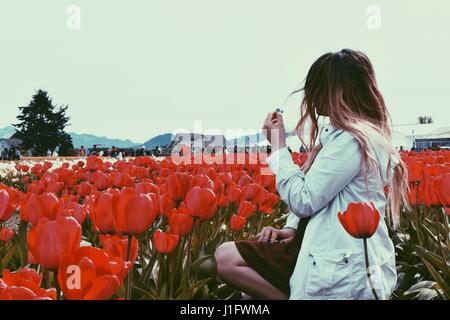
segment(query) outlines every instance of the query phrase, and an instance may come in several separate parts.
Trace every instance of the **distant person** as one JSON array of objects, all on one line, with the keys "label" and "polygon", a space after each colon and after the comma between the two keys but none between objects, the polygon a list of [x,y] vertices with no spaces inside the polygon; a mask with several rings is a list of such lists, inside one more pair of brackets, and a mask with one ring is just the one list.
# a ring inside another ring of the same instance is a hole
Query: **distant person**
[{"label": "distant person", "polygon": [[86,151],[84,146],[82,144],[80,151],[80,155],[81,157],[85,157],[86,155]]},{"label": "distant person", "polygon": [[47,157],[51,157],[52,153],[50,149],[48,149],[46,153]]},{"label": "distant person", "polygon": [[403,145],[401,145],[399,150],[400,152],[404,152],[404,150]]},{"label": "distant person", "polygon": [[32,149],[28,149],[27,154],[28,152],[28,157],[32,157],[33,155],[33,150]]},{"label": "distant person", "polygon": [[55,149],[52,154],[52,157],[58,157],[59,155],[56,149]]},{"label": "distant person", "polygon": [[1,154],[1,156],[2,160],[8,160],[9,151],[8,148],[4,148]]},{"label": "distant person", "polygon": [[118,151],[116,147],[114,146],[112,146],[111,150],[111,154],[109,155],[113,158],[116,158],[118,154]]}]

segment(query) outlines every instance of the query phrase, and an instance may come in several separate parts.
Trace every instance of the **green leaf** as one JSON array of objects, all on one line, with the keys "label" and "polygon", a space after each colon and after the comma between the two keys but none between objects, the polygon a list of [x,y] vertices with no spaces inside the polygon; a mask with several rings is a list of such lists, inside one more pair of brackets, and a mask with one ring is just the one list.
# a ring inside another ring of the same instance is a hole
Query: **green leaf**
[{"label": "green leaf", "polygon": [[438,271],[435,270],[431,264],[424,259],[422,259],[422,260],[424,264],[428,269],[433,276],[440,287],[444,292],[446,294],[447,298],[450,298],[450,288],[448,284],[441,276]]},{"label": "green leaf", "polygon": [[0,273],[2,273],[5,268],[7,268],[11,260],[12,259],[18,245],[18,242],[16,242],[7,252],[4,256],[0,261]]}]

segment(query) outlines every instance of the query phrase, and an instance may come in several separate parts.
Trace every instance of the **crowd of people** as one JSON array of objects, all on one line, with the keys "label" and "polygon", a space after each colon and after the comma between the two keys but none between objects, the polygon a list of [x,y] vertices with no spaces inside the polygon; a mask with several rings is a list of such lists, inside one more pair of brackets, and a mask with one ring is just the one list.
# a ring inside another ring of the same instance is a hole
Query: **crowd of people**
[{"label": "crowd of people", "polygon": [[20,150],[17,149],[13,146],[9,148],[3,148],[0,153],[1,159],[2,160],[20,160],[21,154],[20,155]]}]

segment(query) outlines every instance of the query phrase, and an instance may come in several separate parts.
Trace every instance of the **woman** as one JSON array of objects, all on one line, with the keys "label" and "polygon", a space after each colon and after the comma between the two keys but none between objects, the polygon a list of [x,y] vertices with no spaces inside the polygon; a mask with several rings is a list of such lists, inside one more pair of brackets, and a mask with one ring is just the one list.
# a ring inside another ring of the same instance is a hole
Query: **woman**
[{"label": "woman", "polygon": [[368,241],[370,268],[377,295],[383,299],[389,299],[396,283],[395,254],[393,244],[388,235],[385,212],[389,210],[394,226],[398,224],[402,202],[406,204],[407,173],[398,153],[391,143],[391,128],[389,115],[377,85],[373,68],[367,56],[360,52],[346,49],[339,52],[322,55],[310,68],[304,86],[304,96],[301,106],[301,117],[297,126],[298,135],[302,138],[306,123],[310,127],[309,140],[309,159],[301,169],[294,164],[285,144],[286,135],[281,112],[269,113],[262,128],[272,146],[272,154],[266,161],[276,177],[276,187],[283,201],[288,205],[290,212],[286,225],[281,231],[267,226],[261,231],[258,241],[244,241],[228,242],[217,248],[215,255],[218,265],[218,274],[225,281],[239,288],[252,297],[267,299],[374,299],[373,294],[367,280],[362,241],[351,237],[340,224],[337,214],[346,210],[348,204],[352,202],[373,202],[382,216],[376,232]]}]

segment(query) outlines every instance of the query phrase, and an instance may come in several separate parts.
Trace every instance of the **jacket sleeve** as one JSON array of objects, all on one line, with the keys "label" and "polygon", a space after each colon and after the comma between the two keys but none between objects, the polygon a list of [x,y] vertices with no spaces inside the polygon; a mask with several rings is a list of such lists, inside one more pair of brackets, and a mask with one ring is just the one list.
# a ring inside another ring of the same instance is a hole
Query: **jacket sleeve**
[{"label": "jacket sleeve", "polygon": [[341,191],[342,191],[351,180],[360,173],[362,157],[359,146],[354,137],[349,133],[345,132],[341,132],[320,152],[306,175],[301,170],[293,161],[290,152],[285,148],[276,151],[267,159],[267,163],[276,176],[276,186],[281,198],[288,206],[291,212],[300,217],[307,217],[316,213],[325,206]]},{"label": "jacket sleeve", "polygon": [[299,222],[300,218],[296,215],[291,212],[288,215],[284,228],[290,228],[297,229],[298,227]]}]

